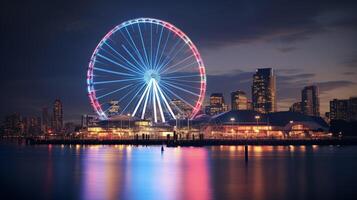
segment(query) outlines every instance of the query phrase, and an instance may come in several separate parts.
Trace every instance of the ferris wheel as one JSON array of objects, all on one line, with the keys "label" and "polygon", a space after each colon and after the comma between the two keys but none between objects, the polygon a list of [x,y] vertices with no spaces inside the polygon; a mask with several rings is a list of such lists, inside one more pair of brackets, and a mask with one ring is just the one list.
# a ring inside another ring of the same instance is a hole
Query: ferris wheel
[{"label": "ferris wheel", "polygon": [[[101,120],[105,120],[115,115],[128,115],[157,122],[165,122],[170,119],[175,119],[179,116],[184,116],[192,119],[200,110],[204,99],[206,88],[206,77],[204,64],[196,47],[193,43],[182,31],[171,24],[161,20],[149,18],[139,18],[124,22],[109,31],[96,47],[91,57],[87,74],[87,88],[91,104]],[[111,102],[115,102],[115,110]]]}]

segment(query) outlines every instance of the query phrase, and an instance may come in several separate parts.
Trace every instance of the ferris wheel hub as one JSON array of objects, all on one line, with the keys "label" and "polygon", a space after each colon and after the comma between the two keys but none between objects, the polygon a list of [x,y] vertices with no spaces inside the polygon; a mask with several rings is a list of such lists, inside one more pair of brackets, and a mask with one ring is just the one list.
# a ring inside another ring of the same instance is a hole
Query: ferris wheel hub
[{"label": "ferris wheel hub", "polygon": [[152,69],[148,70],[147,70],[144,75],[144,79],[147,84],[153,79],[157,81],[155,82],[159,82],[161,77],[160,78],[160,74],[155,70],[150,70]]}]

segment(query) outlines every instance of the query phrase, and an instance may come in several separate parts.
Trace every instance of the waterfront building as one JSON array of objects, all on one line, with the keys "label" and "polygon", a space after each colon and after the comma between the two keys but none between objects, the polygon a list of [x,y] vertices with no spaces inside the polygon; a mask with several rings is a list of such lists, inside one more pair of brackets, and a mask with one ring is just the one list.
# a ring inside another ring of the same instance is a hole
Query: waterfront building
[{"label": "waterfront building", "polygon": [[248,110],[250,107],[248,99],[245,92],[238,90],[239,91],[232,92],[231,95],[231,109],[234,110]]},{"label": "waterfront building", "polygon": [[301,100],[302,106],[301,104],[302,112],[303,114],[311,116],[320,116],[320,112],[319,95],[318,87],[314,85],[310,85],[312,86],[305,86],[301,93],[302,102]]},{"label": "waterfront building", "polygon": [[285,111],[283,112],[266,113],[266,114],[250,110],[233,110],[218,115],[212,116],[208,123],[205,124],[203,129],[204,131],[205,138],[267,138],[306,137],[330,137],[328,124],[320,117],[308,116],[301,113]]},{"label": "waterfront building", "polygon": [[210,97],[210,105],[206,107],[206,114],[211,115],[215,115],[220,113],[225,112],[228,110],[228,106],[225,103],[224,98],[222,93],[212,93]]},{"label": "waterfront building", "polygon": [[58,99],[56,99],[54,103],[53,110],[52,127],[56,134],[62,132],[63,124],[63,107],[61,101]]},{"label": "waterfront building", "polygon": [[264,113],[275,112],[277,111],[276,90],[276,78],[275,76],[272,68],[261,68],[256,70],[256,72],[253,76],[252,95],[252,105],[254,110],[258,112]]},{"label": "waterfront building", "polygon": [[289,109],[290,112],[296,112],[301,113],[302,112],[301,103],[302,102],[297,102],[293,103],[291,107]]}]

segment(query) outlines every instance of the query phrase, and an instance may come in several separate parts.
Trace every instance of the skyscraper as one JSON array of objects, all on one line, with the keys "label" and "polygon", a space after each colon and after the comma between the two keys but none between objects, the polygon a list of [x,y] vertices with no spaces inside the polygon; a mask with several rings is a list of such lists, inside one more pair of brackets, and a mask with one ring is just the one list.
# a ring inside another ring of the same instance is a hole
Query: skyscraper
[{"label": "skyscraper", "polygon": [[302,99],[301,104],[302,102],[302,113],[306,115],[313,116],[320,116],[319,103],[319,96],[318,87],[314,85],[310,85],[312,86],[306,86],[302,91],[302,96],[301,94]]},{"label": "skyscraper", "polygon": [[347,121],[349,117],[348,110],[348,105],[349,101],[346,99],[341,100],[337,99],[332,99],[334,100],[330,101],[330,106],[329,119],[332,120],[343,120]]},{"label": "skyscraper", "polygon": [[48,112],[48,108],[47,107],[43,107],[42,110],[42,120],[41,129],[43,133],[47,133],[47,132],[50,127],[50,117]]},{"label": "skyscraper", "polygon": [[253,110],[263,113],[275,112],[277,111],[276,92],[276,78],[275,76],[272,68],[261,68],[256,70],[256,72],[253,76],[252,95]]},{"label": "skyscraper", "polygon": [[210,105],[206,107],[206,114],[213,115],[220,114],[218,113],[226,112],[228,110],[228,106],[225,104],[223,94],[221,93],[212,93],[210,97]]},{"label": "skyscraper", "polygon": [[61,101],[58,99],[56,99],[54,103],[53,112],[53,119],[52,126],[53,130],[57,133],[60,133],[62,131],[63,125],[63,109]]},{"label": "skyscraper", "polygon": [[248,100],[248,99],[245,92],[238,90],[239,91],[232,92],[231,95],[231,109],[234,110],[248,110],[249,105]]}]

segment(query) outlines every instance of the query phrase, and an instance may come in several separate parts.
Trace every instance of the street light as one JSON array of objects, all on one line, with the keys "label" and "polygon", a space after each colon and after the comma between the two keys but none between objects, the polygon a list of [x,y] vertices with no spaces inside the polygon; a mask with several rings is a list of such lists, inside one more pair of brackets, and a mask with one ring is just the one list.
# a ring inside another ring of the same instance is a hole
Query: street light
[{"label": "street light", "polygon": [[232,129],[231,130],[233,134],[233,124],[235,120],[235,118],[233,117],[230,118],[231,124]]},{"label": "street light", "polygon": [[131,114],[129,112],[127,115],[129,118],[129,122],[128,127],[130,131],[130,122]]},{"label": "street light", "polygon": [[256,121],[257,126],[258,125],[260,118],[259,114],[258,116],[257,114],[255,117]]}]

